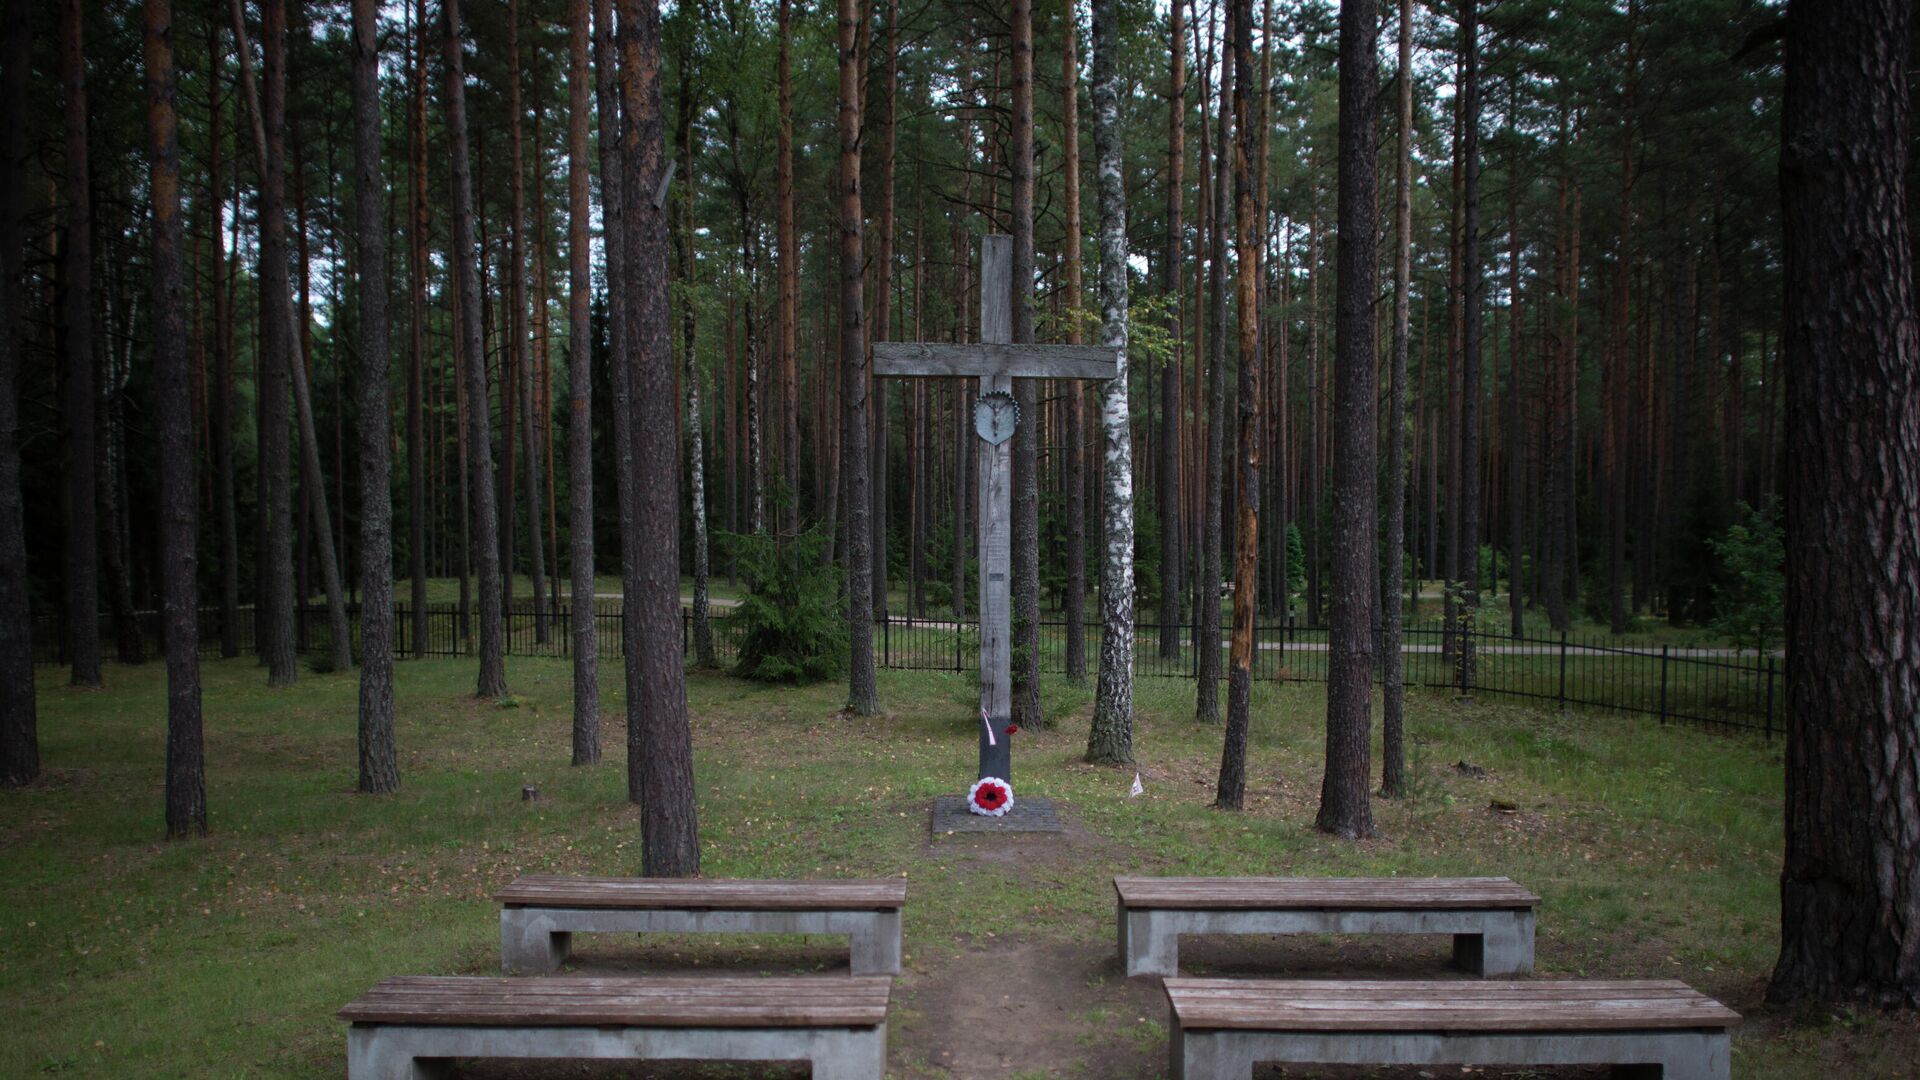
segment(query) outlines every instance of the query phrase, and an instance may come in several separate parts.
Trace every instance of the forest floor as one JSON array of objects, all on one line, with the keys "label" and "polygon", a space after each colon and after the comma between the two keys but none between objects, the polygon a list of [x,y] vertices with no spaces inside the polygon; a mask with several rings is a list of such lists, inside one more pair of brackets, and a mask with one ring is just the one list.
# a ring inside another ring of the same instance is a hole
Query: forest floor
[{"label": "forest floor", "polygon": [[[928,808],[934,796],[963,790],[974,769],[974,686],[966,675],[882,672],[883,716],[846,716],[841,684],[789,690],[700,673],[689,680],[705,874],[718,877],[901,877],[909,880],[905,964],[889,1019],[894,1080],[1152,1079],[1166,1074],[1166,1007],[1156,979],[1124,979],[1113,954],[1113,874],[1508,875],[1541,894],[1537,973],[1549,977],[1680,977],[1747,1015],[1733,1042],[1733,1073],[1741,1078],[1907,1075],[1920,1054],[1916,1017],[1842,1008],[1781,1012],[1761,1003],[1777,940],[1781,810],[1780,744],[1658,726],[1654,721],[1416,695],[1410,702],[1411,798],[1374,803],[1379,837],[1351,844],[1314,833],[1325,696],[1319,686],[1256,684],[1247,811],[1211,810],[1220,731],[1192,725],[1190,682],[1142,681],[1135,744],[1146,794],[1127,798],[1134,771],[1081,765],[1089,692],[1050,680],[1044,690],[1057,727],[1016,737],[1016,791],[1053,797],[1067,831],[1023,838],[929,835]],[[469,660],[406,661],[397,670],[402,792],[382,799],[353,794],[356,679],[303,672],[296,688],[272,692],[251,660],[205,664],[210,837],[169,845],[162,837],[163,669],[109,667],[107,690],[72,690],[54,668],[40,668],[44,781],[0,796],[0,1009],[10,1018],[0,1075],[341,1077],[346,1039],[334,1011],[385,975],[497,972],[497,888],[520,872],[632,874],[639,863],[638,815],[626,801],[619,665],[604,665],[604,763],[568,767],[570,667],[562,660],[511,658],[507,702],[476,703]],[[1313,937],[1199,940],[1182,949],[1189,973],[1437,977],[1446,971],[1446,939]],[[584,937],[570,972],[845,970],[845,943],[825,937]],[[463,1064],[462,1077],[799,1077],[791,1068]],[[1461,1070],[1483,1078],[1586,1074]],[[1408,1080],[1455,1070],[1379,1071]],[[1376,1075],[1292,1070],[1288,1077]]]}]

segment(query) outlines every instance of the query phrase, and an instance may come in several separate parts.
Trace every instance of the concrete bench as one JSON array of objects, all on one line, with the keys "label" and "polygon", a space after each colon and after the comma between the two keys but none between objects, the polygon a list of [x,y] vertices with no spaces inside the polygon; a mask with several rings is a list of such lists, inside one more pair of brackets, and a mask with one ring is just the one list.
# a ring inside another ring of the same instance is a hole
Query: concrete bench
[{"label": "concrete bench", "polygon": [[1176,975],[1179,934],[1383,933],[1452,935],[1454,963],[1484,977],[1529,974],[1533,965],[1536,895],[1505,878],[1408,879],[1398,878],[1173,878],[1117,877],[1119,953],[1127,975]]},{"label": "concrete bench", "polygon": [[905,881],[803,880],[776,881],[606,878],[530,875],[519,877],[501,891],[501,965],[507,973],[544,974],[556,970],[569,956],[572,935],[577,932],[772,933],[845,935],[849,938],[852,974],[898,974],[901,962],[901,912],[906,896]]},{"label": "concrete bench", "polygon": [[1164,983],[1171,1009],[1170,1062],[1172,1080],[1249,1080],[1255,1062],[1372,1065],[1614,1065],[1615,1076],[1649,1080],[1728,1080],[1730,1064],[1729,1029],[1740,1021],[1736,1013],[1676,981],[1292,981],[1171,978]]},{"label": "concrete bench", "polygon": [[338,1013],[348,1022],[348,1080],[422,1080],[445,1075],[450,1058],[579,1059],[676,1059],[810,1062],[815,1080],[882,1080],[885,1064],[887,1011],[891,980],[885,977],[806,976],[787,978],[723,977],[642,979],[419,977],[387,978]]}]

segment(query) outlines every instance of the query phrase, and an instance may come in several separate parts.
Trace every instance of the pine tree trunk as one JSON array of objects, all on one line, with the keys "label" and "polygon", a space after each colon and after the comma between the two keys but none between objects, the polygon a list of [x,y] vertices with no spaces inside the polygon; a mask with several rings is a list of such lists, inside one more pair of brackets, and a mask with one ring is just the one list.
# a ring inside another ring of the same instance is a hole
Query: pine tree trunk
[{"label": "pine tree trunk", "polygon": [[[744,396],[747,438],[747,483],[749,495],[748,532],[757,534],[766,529],[765,505],[766,495],[758,349],[758,327],[756,321],[755,302],[758,289],[754,232],[751,222],[747,188],[743,183],[735,188],[740,240],[741,275],[743,282],[743,315],[740,332],[743,344],[745,375]],[[736,141],[739,135],[736,129],[732,134]]]},{"label": "pine tree trunk", "polygon": [[[264,543],[256,572],[261,579],[257,635],[270,686],[290,686],[297,678],[293,553],[289,413],[289,323],[280,310],[289,286],[284,204],[284,154],[267,153],[261,166],[256,209],[260,219],[258,265],[260,304],[256,369],[259,438],[256,503]],[[268,140],[285,140],[285,3],[262,3],[263,75],[257,122],[264,125]],[[250,74],[250,50],[244,46],[244,22],[239,4],[233,4],[236,44],[244,80]]]},{"label": "pine tree trunk", "polygon": [[1197,651],[1196,723],[1219,723],[1219,690],[1222,640],[1220,595],[1222,580],[1222,528],[1225,483],[1226,343],[1226,305],[1225,290],[1228,185],[1231,172],[1232,107],[1231,102],[1235,72],[1232,58],[1235,8],[1228,8],[1226,38],[1223,42],[1213,179],[1214,187],[1208,231],[1208,308],[1214,320],[1207,360],[1206,492],[1202,524],[1202,560],[1196,588],[1197,614],[1194,638]]},{"label": "pine tree trunk", "polygon": [[[1011,716],[1014,723],[1026,728],[1042,729],[1048,722],[1042,708],[1039,682],[1041,604],[1039,574],[1039,520],[1038,443],[1042,435],[1036,383],[1031,379],[1014,379],[1014,391],[1021,419],[1013,441],[1013,509],[1011,534],[1012,650]],[[1010,19],[1012,65],[1011,198],[1013,343],[1033,344],[1032,286],[1035,254],[1033,214],[1033,85],[1031,0],[1012,0]]]},{"label": "pine tree trunk", "polygon": [[[611,393],[611,425],[615,449],[616,494],[622,574],[621,646],[624,684],[630,691],[644,679],[640,626],[629,589],[643,558],[638,530],[628,527],[630,510],[636,499],[635,439],[631,411],[631,365],[628,361],[630,305],[627,215],[625,129],[618,86],[612,0],[594,0],[595,66],[607,282],[608,342],[607,380]],[[643,778],[637,763],[639,733],[632,727],[632,705],[628,706],[627,798],[632,804],[644,804]]]},{"label": "pine tree trunk", "polygon": [[[954,379],[954,450],[955,472],[952,545],[951,594],[954,622],[964,621],[967,612],[968,554],[970,509],[975,496],[975,478],[972,470],[977,456],[973,451],[969,379]],[[969,338],[972,259],[967,232],[960,220],[961,215],[957,215],[950,234],[950,258],[957,266],[959,277],[956,292],[954,342],[964,344]],[[971,199],[972,175],[970,171],[962,182],[962,203]],[[973,137],[970,123],[964,140],[966,157],[970,162],[973,152]]]},{"label": "pine tree trunk", "polygon": [[458,0],[443,0],[442,16],[446,119],[452,162],[452,258],[460,292],[459,331],[467,406],[468,480],[471,538],[470,549],[479,597],[479,668],[476,689],[478,697],[494,699],[506,696],[505,654],[500,526],[496,510],[492,443],[481,319],[482,295],[475,238],[475,215],[465,99],[464,53]]},{"label": "pine tree trunk", "polygon": [[166,825],[169,839],[204,834],[207,830],[197,619],[197,474],[195,466],[192,393],[185,314],[184,255],[173,20],[169,0],[145,0],[143,41],[152,217],[152,279],[151,322],[159,452],[162,635],[167,669]]},{"label": "pine tree trunk", "polygon": [[[881,124],[881,173],[878,250],[875,259],[874,315],[868,326],[868,342],[892,340],[892,294],[896,212],[895,187],[897,128],[899,0],[890,0],[887,28],[887,56]],[[889,611],[889,445],[889,382],[877,379],[871,381],[874,397],[872,459],[873,472],[872,513],[873,602],[876,618],[884,622]]]},{"label": "pine tree trunk", "polygon": [[1253,163],[1259,140],[1253,114],[1252,24],[1250,0],[1236,0],[1233,15],[1233,111],[1235,132],[1233,166],[1237,269],[1238,368],[1238,490],[1234,553],[1235,571],[1230,665],[1228,675],[1228,713],[1215,807],[1237,811],[1244,807],[1246,763],[1258,579],[1260,468],[1260,397],[1261,377],[1258,228]]},{"label": "pine tree trunk", "polygon": [[[104,534],[101,553],[106,575],[106,592],[114,633],[116,661],[127,666],[144,663],[144,637],[136,611],[131,573],[130,487],[127,472],[127,390],[130,374],[135,300],[125,281],[125,264],[109,258],[104,293],[106,344],[96,349],[96,356],[105,363],[96,406],[96,471],[103,504],[100,509]],[[116,231],[110,222],[105,232]]]},{"label": "pine tree trunk", "polygon": [[361,496],[361,658],[358,735],[359,791],[382,795],[398,790],[393,693],[394,626],[388,372],[390,356],[385,248],[388,238],[385,205],[376,0],[352,0],[355,191],[358,254],[356,271],[359,347],[358,413]]},{"label": "pine tree trunk", "polygon": [[[525,168],[522,131],[525,111],[522,104],[518,0],[507,0],[507,39],[510,164],[512,171],[508,254],[510,316],[506,322],[511,378],[501,387],[502,397],[518,395],[520,447],[524,473],[528,545],[535,639],[539,645],[548,642],[545,569],[539,523],[542,505],[540,451],[534,404],[527,280],[529,222],[526,215]],[[510,485],[502,524],[510,553],[516,522],[513,491]],[[511,443],[514,433],[510,410],[505,439]],[[515,569],[510,555],[505,562],[505,572],[510,578]],[[507,468],[512,469],[512,455],[509,451]]]},{"label": "pine tree trunk", "polygon": [[427,470],[424,398],[427,244],[430,226],[427,199],[427,144],[426,97],[427,40],[425,0],[416,0],[414,22],[417,38],[413,44],[409,76],[411,98],[409,102],[409,282],[410,326],[407,412],[410,604],[412,652],[417,659],[425,656],[428,648],[429,626],[427,606]]},{"label": "pine tree trunk", "polygon": [[1475,636],[1480,584],[1480,526],[1481,478],[1480,437],[1482,272],[1480,267],[1478,210],[1480,110],[1478,0],[1463,0],[1461,26],[1463,55],[1462,100],[1462,237],[1460,262],[1462,275],[1462,323],[1459,486],[1461,605],[1461,635],[1459,643],[1460,686],[1469,692],[1475,672]]},{"label": "pine tree trunk", "polygon": [[65,91],[65,233],[62,245],[63,415],[67,430],[65,470],[66,474],[67,530],[65,548],[67,648],[73,686],[100,686],[102,681],[98,617],[99,595],[99,497],[95,457],[96,409],[91,250],[92,219],[88,155],[88,108],[86,96],[82,0],[65,0],[61,10],[61,68]]},{"label": "pine tree trunk", "polygon": [[799,254],[795,216],[790,28],[792,0],[779,0],[777,82],[778,123],[776,175],[777,228],[777,290],[779,373],[781,399],[782,460],[786,488],[781,530],[787,537],[799,532],[800,482],[799,400],[797,375]]},{"label": "pine tree trunk", "polygon": [[219,548],[221,657],[230,659],[240,655],[238,519],[234,478],[234,433],[232,312],[229,289],[230,278],[225,243],[226,195],[223,178],[225,104],[220,88],[224,80],[224,57],[219,47],[219,22],[209,17],[205,23],[209,95],[208,141],[211,262],[209,277],[213,314],[210,347],[214,360],[208,399],[209,448],[213,475],[212,494]]},{"label": "pine tree trunk", "polygon": [[[1085,600],[1086,588],[1086,485],[1084,455],[1084,418],[1085,388],[1075,380],[1062,383],[1067,396],[1065,429],[1066,475],[1067,572],[1065,665],[1068,682],[1078,686],[1086,682]],[[1079,314],[1082,303],[1083,274],[1081,257],[1082,237],[1078,104],[1077,22],[1069,17],[1063,27],[1062,94],[1065,206],[1066,297],[1069,345],[1082,343]],[[1072,16],[1076,0],[1066,0],[1066,15]]]},{"label": "pine tree trunk", "polygon": [[1120,102],[1123,82],[1119,67],[1119,30],[1112,0],[1092,0],[1093,27],[1092,96],[1101,259],[1098,291],[1103,320],[1101,343],[1119,353],[1115,377],[1105,384],[1102,417],[1105,459],[1105,521],[1100,596],[1103,612],[1103,632],[1086,761],[1097,764],[1131,762],[1134,622],[1132,458],[1128,401],[1128,259]]},{"label": "pine tree trunk", "polygon": [[662,186],[667,174],[661,87],[660,15],[655,0],[619,0],[619,87],[624,118],[620,148],[624,168],[625,291],[629,309],[627,367],[629,380],[634,483],[623,495],[622,528],[635,534],[640,558],[625,569],[625,619],[637,622],[641,664],[628,668],[629,786],[642,791],[642,873],[651,877],[687,877],[700,872],[700,851],[686,694],[684,653],[680,645],[678,490],[678,458],[667,280],[657,269],[666,264],[669,220]]},{"label": "pine tree trunk", "polygon": [[1329,633],[1325,769],[1316,828],[1350,839],[1373,835],[1369,764],[1373,657],[1372,615],[1378,565],[1375,552],[1376,404],[1374,299],[1377,255],[1375,192],[1378,17],[1375,0],[1343,0],[1340,13],[1338,206],[1332,588]]},{"label": "pine tree trunk", "polygon": [[1625,556],[1629,506],[1628,388],[1631,357],[1630,307],[1635,175],[1633,152],[1637,49],[1635,34],[1636,0],[1628,0],[1627,54],[1621,138],[1620,242],[1617,254],[1613,334],[1607,374],[1609,390],[1603,394],[1606,408],[1604,440],[1604,483],[1608,498],[1608,558],[1607,579],[1611,633],[1624,634],[1628,629]]},{"label": "pine tree trunk", "polygon": [[19,405],[23,357],[21,265],[28,173],[26,112],[32,47],[31,0],[8,0],[0,10],[0,182],[0,786],[17,787],[34,781],[41,773],[32,641],[32,626],[19,441]]},{"label": "pine tree trunk", "polygon": [[838,118],[839,268],[839,348],[842,390],[840,484],[844,490],[847,577],[846,597],[851,649],[849,708],[857,715],[870,715],[878,711],[871,629],[873,605],[872,594],[868,390],[870,383],[865,347],[862,289],[864,266],[860,179],[861,81],[864,73],[856,45],[864,10],[856,0],[838,0],[839,85]]},{"label": "pine tree trunk", "polygon": [[1169,659],[1178,658],[1181,646],[1182,579],[1185,563],[1181,473],[1182,417],[1179,356],[1183,341],[1180,306],[1184,245],[1183,209],[1185,150],[1186,74],[1182,0],[1173,0],[1169,14],[1169,73],[1166,202],[1167,225],[1162,267],[1162,292],[1168,299],[1169,336],[1176,356],[1162,368],[1160,379],[1161,427],[1159,505],[1161,535],[1159,625],[1159,656]]},{"label": "pine tree trunk", "polygon": [[1920,574],[1920,419],[1912,405],[1920,391],[1920,334],[1907,236],[1905,159],[1912,105],[1902,81],[1912,8],[1898,0],[1793,0],[1788,9],[1781,173],[1785,279],[1787,642],[1786,850],[1781,880],[1782,948],[1767,994],[1772,1001],[1867,1001],[1910,1007],[1920,1006],[1920,799],[1911,768],[1920,740],[1911,718],[1920,713],[1920,599],[1911,584]]},{"label": "pine tree trunk", "polygon": [[[1524,596],[1522,575],[1524,564],[1522,499],[1524,491],[1523,442],[1521,435],[1523,393],[1519,355],[1522,342],[1521,271],[1521,250],[1519,234],[1519,172],[1517,154],[1510,153],[1508,162],[1509,240],[1508,279],[1508,341],[1506,407],[1503,419],[1506,481],[1505,506],[1508,521],[1509,609],[1511,635],[1516,638],[1524,636]],[[1510,87],[1509,134],[1517,135],[1512,119],[1514,112]]]},{"label": "pine tree trunk", "polygon": [[1381,795],[1397,798],[1407,795],[1403,734],[1404,695],[1401,603],[1407,534],[1406,501],[1408,462],[1406,444],[1411,281],[1411,148],[1413,137],[1412,0],[1399,0],[1398,49],[1397,69],[1399,134],[1396,150],[1394,308],[1386,450],[1387,462],[1385,581],[1381,614],[1383,705]]},{"label": "pine tree trunk", "polygon": [[567,19],[569,32],[568,227],[569,544],[573,676],[572,765],[597,763],[601,757],[596,619],[592,405],[593,401],[591,299],[589,112],[591,90],[589,0],[568,0]]}]

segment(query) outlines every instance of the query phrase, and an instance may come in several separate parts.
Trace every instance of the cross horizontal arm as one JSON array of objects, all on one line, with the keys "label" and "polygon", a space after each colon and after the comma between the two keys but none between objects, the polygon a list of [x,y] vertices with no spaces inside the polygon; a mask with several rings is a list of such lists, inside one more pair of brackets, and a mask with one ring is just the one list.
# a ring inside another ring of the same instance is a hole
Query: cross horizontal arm
[{"label": "cross horizontal arm", "polygon": [[1117,350],[1094,346],[876,342],[873,346],[873,375],[878,376],[982,376],[1002,374],[1017,378],[1112,379],[1117,371]]}]

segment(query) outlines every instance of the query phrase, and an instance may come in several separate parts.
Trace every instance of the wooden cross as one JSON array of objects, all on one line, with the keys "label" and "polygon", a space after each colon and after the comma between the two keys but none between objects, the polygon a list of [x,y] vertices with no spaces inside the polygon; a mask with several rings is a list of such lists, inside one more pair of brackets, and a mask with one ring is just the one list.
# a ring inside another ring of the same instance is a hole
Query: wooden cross
[{"label": "wooden cross", "polygon": [[979,518],[977,539],[979,552],[980,686],[979,777],[994,776],[1010,782],[1010,751],[1006,729],[1011,713],[1011,618],[1009,592],[1012,461],[1011,437],[1018,424],[1034,424],[1037,418],[1020,416],[1011,396],[1014,378],[1111,379],[1117,372],[1118,351],[1102,347],[1012,344],[1013,293],[1011,236],[989,235],[982,238],[980,344],[920,343],[874,343],[873,372],[876,376],[978,377],[980,393],[975,413],[979,460]]}]

